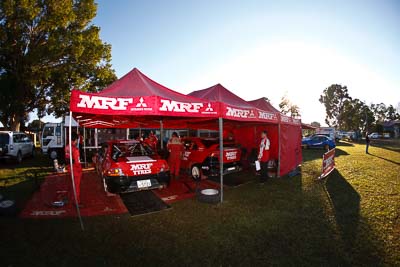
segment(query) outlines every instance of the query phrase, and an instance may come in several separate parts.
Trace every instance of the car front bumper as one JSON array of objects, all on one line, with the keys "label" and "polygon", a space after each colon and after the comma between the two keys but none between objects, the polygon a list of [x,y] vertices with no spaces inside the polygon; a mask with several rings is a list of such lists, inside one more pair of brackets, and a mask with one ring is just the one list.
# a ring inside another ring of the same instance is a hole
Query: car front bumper
[{"label": "car front bumper", "polygon": [[[202,172],[203,175],[208,176],[219,176],[220,174],[220,166],[219,162],[216,158],[212,158],[210,157],[205,160],[201,166]],[[241,171],[243,169],[241,163],[239,162],[233,162],[231,163],[224,163],[223,166],[223,175],[234,173]]]},{"label": "car front bumper", "polygon": [[[107,187],[107,191],[111,193],[127,193],[140,191],[147,190],[159,189],[164,188],[168,186],[170,182],[170,172],[169,171],[165,172],[161,172],[157,174],[146,175],[138,176],[105,176],[105,182]],[[144,187],[140,185],[141,181],[150,181],[150,185]]]}]

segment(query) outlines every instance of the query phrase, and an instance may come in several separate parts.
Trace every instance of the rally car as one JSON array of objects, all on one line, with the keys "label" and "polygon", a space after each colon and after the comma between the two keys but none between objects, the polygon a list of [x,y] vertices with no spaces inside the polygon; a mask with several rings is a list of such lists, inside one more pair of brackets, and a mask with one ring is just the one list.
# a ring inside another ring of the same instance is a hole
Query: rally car
[{"label": "rally car", "polygon": [[[195,178],[205,178],[208,176],[218,176],[220,173],[220,167],[219,160],[220,156],[219,147],[219,139],[200,138],[194,137],[192,138],[186,138],[182,140],[184,145],[184,150],[180,168],[190,171],[190,174]],[[241,150],[231,143],[226,143],[225,141],[223,152],[223,174],[227,174],[237,172],[242,170],[242,166],[240,162],[241,158]]]},{"label": "rally car", "polygon": [[146,144],[142,142],[134,140],[113,140],[104,144],[95,157],[94,161],[96,170],[103,180],[105,190],[110,193],[125,193],[143,190],[159,189],[168,186],[170,179],[170,174],[169,167],[166,161],[162,159]]}]

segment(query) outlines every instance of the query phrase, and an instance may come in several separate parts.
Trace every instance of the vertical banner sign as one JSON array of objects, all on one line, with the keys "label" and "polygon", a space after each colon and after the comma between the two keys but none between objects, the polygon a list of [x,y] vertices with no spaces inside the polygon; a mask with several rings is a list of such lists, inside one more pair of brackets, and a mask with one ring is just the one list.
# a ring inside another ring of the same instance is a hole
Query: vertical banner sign
[{"label": "vertical banner sign", "polygon": [[332,172],[335,168],[335,160],[334,162],[335,154],[335,148],[332,149],[328,151],[329,152],[324,153],[323,157],[322,172],[321,176],[318,178],[320,179],[324,178]]}]

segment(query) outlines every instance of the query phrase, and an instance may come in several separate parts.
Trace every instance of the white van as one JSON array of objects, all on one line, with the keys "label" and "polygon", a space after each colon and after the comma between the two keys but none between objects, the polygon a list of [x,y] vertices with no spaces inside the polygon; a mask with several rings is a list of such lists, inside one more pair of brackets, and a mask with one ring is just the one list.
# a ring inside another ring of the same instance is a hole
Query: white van
[{"label": "white van", "polygon": [[18,163],[22,163],[23,158],[30,156],[34,157],[35,150],[35,146],[31,139],[25,133],[8,131],[0,131],[0,159],[15,159]]}]

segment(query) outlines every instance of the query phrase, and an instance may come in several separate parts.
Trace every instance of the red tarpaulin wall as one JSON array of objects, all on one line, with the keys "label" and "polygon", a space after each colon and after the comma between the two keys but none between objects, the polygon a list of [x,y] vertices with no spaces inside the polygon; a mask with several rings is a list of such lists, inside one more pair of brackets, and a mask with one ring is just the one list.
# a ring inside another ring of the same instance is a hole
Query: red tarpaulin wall
[{"label": "red tarpaulin wall", "polygon": [[281,167],[280,171],[281,175],[287,174],[288,173],[299,165],[302,161],[301,141],[302,137],[301,125],[282,124],[281,127]]},{"label": "red tarpaulin wall", "polygon": [[279,143],[278,126],[271,124],[267,124],[260,126],[245,126],[238,128],[234,130],[235,140],[243,147],[247,149],[247,155],[249,155],[253,149],[257,149],[256,150],[258,154],[259,144],[261,140],[261,135],[262,131],[267,130],[269,139],[271,144],[270,151],[270,159],[275,159],[275,160],[279,158]]}]

